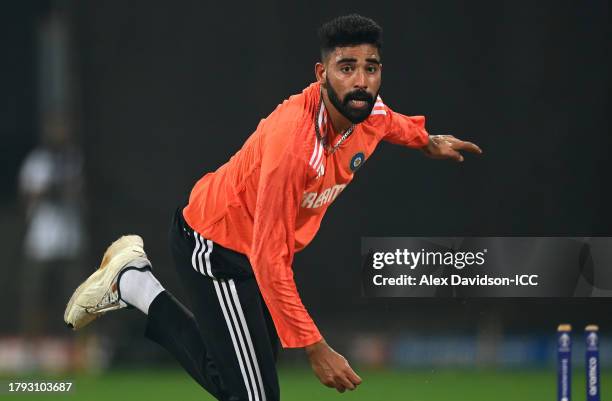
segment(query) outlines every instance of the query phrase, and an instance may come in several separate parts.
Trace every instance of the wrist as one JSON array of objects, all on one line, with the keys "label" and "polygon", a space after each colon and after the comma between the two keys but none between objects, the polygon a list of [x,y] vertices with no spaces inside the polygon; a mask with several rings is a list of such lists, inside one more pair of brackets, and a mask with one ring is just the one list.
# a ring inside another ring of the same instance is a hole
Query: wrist
[{"label": "wrist", "polygon": [[327,344],[324,339],[322,339],[314,343],[304,347],[305,351],[308,356],[312,355],[321,349],[327,346]]},{"label": "wrist", "polygon": [[438,147],[438,143],[436,137],[432,135],[429,135],[429,140],[427,144],[421,148],[421,150],[425,155],[429,156],[435,154]]}]

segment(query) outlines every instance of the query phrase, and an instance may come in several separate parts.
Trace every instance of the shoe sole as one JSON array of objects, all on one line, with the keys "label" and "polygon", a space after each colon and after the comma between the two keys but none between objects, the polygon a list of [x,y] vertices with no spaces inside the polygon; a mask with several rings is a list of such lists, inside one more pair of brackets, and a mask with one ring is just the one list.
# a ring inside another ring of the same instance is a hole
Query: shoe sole
[{"label": "shoe sole", "polygon": [[87,325],[105,313],[114,310],[124,308],[126,304],[116,303],[99,307],[104,295],[111,291],[119,291],[112,287],[117,285],[117,278],[126,266],[141,268],[150,265],[143,248],[143,239],[137,235],[128,235],[120,238],[111,244],[104,254],[100,267],[81,284],[75,291],[68,302],[64,315],[64,321],[70,328],[77,330]]}]

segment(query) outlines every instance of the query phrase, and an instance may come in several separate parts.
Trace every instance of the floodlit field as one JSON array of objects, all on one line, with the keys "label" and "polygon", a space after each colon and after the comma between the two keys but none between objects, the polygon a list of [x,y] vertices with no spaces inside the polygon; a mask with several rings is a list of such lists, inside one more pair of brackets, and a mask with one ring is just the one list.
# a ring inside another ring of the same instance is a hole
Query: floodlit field
[{"label": "floodlit field", "polygon": [[[359,371],[364,381],[358,390],[341,394],[320,385],[310,371],[284,368],[280,372],[282,399],[290,401],[358,400],[415,401],[469,400],[474,401],[541,401],[556,399],[556,379],[554,368],[547,370],[449,370]],[[180,370],[115,370],[97,376],[87,375],[65,378],[75,383],[74,393],[62,395],[40,394],[36,395],[8,395],[6,387],[8,377],[3,377],[3,388],[0,397],[4,399],[12,398],[18,401],[39,400],[49,401],[60,400],[106,401],[110,399],[131,401],[214,400]],[[576,369],[573,379],[573,400],[585,399],[584,371]],[[605,372],[602,378],[602,392],[607,395],[607,384],[612,378],[612,374]]]}]

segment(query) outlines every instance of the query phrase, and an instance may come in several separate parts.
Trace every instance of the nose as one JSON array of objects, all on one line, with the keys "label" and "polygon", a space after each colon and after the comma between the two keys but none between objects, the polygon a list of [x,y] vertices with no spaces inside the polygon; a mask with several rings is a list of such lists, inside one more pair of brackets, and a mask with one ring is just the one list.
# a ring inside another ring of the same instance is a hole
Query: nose
[{"label": "nose", "polygon": [[355,76],[354,87],[356,89],[360,89],[364,90],[367,89],[367,83],[366,76],[365,72],[361,69],[357,69]]}]

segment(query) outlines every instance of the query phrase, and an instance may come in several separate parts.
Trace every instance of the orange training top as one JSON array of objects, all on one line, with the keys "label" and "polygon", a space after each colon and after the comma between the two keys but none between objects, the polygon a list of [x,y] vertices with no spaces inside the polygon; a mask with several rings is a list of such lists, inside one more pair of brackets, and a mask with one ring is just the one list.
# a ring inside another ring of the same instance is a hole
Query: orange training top
[{"label": "orange training top", "polygon": [[[317,232],[326,210],[353,178],[354,173],[374,151],[381,140],[416,148],[425,146],[428,142],[428,135],[424,127],[425,120],[423,116],[410,117],[394,112],[378,97],[370,116],[356,127],[334,152],[329,153],[318,140],[315,131],[316,122],[323,138],[333,128],[328,120],[319,83],[313,83],[301,93],[286,100],[261,122],[239,151],[214,172],[204,175],[195,185],[190,195],[189,203],[183,210],[184,218],[191,227],[203,236],[222,246],[247,255],[251,264],[263,298],[270,312],[283,347],[303,347],[319,341],[322,337],[301,301],[293,277],[292,263],[294,254],[308,245]],[[341,138],[337,135],[334,144]]]}]

